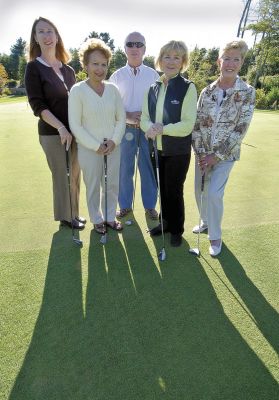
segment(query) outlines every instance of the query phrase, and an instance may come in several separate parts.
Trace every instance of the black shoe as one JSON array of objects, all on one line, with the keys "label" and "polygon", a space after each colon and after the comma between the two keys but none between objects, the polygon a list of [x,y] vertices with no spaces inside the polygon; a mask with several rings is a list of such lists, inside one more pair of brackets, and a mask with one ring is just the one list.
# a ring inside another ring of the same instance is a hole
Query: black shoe
[{"label": "black shoe", "polygon": [[73,224],[73,228],[79,230],[83,230],[85,227],[85,225],[79,222],[75,219],[74,219],[72,223],[68,221],[64,220],[60,221],[60,225],[61,227],[66,226],[70,228],[72,228],[72,224]]},{"label": "black shoe", "polygon": [[76,215],[75,220],[83,224],[86,224],[87,220],[83,217],[81,216],[77,216]]},{"label": "black shoe", "polygon": [[[162,230],[161,225],[160,223],[159,225],[153,228],[148,231],[149,232],[151,236],[158,236],[162,234]],[[164,224],[164,233],[168,232],[168,230],[166,224]]]},{"label": "black shoe", "polygon": [[170,241],[171,246],[173,247],[177,247],[181,246],[182,242],[182,235],[180,234],[171,234]]}]

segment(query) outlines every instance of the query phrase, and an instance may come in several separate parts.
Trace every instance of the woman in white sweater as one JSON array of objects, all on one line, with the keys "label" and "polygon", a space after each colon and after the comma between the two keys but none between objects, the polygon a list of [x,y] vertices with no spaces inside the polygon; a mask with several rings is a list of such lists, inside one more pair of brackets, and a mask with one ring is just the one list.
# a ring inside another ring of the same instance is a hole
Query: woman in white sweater
[{"label": "woman in white sweater", "polygon": [[[105,224],[115,230],[119,231],[123,229],[121,223],[115,220],[118,195],[120,158],[120,150],[119,145],[125,130],[125,113],[121,98],[117,88],[112,83],[105,81],[111,54],[109,47],[102,41],[98,39],[88,39],[84,44],[80,52],[80,57],[84,68],[88,75],[88,79],[78,83],[72,87],[69,97],[69,122],[71,130],[76,139],[78,146],[78,158],[86,187],[87,202],[90,218],[96,231],[102,235],[105,231]],[[104,185],[104,158],[107,154],[107,221],[104,220],[105,212]]]}]

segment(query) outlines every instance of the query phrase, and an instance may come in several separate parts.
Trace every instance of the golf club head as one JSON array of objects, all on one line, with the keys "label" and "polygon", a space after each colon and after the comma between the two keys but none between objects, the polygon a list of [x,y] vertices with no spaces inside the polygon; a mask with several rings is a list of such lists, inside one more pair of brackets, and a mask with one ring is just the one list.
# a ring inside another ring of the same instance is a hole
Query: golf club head
[{"label": "golf club head", "polygon": [[197,248],[190,248],[189,251],[189,253],[195,255],[196,256],[200,256],[200,250]]},{"label": "golf club head", "polygon": [[73,238],[73,242],[81,247],[83,246],[83,241],[75,238]]},{"label": "golf club head", "polygon": [[166,255],[165,248],[162,248],[162,249],[159,253],[158,257],[159,261],[165,261],[166,259]]},{"label": "golf club head", "polygon": [[101,236],[100,243],[104,245],[107,243],[107,235],[105,234]]}]

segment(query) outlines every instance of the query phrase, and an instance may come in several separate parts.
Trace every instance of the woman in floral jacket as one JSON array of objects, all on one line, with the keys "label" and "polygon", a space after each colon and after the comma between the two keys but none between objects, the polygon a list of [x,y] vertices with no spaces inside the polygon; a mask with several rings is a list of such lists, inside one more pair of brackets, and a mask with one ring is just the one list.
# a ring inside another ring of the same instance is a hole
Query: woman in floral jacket
[{"label": "woman in floral jacket", "polygon": [[[197,205],[201,214],[201,225],[193,228],[194,233],[202,232],[208,230],[208,236],[210,241],[209,254],[216,257],[221,251],[222,246],[221,227],[223,212],[223,199],[225,186],[235,161],[239,160],[241,143],[247,131],[253,114],[255,99],[255,89],[239,78],[238,73],[241,68],[248,49],[247,45],[241,38],[228,43],[220,50],[217,62],[220,69],[220,77],[214,82],[202,90],[198,103],[198,114],[192,137],[193,141],[193,146],[196,156],[195,185],[195,192]],[[201,188],[201,182],[204,174],[204,180],[203,205],[200,210]]]}]

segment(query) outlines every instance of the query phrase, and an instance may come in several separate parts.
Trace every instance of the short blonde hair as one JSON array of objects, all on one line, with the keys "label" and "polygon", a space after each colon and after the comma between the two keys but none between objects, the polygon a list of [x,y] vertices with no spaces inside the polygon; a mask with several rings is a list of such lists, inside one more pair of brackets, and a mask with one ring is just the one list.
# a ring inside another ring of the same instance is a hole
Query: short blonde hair
[{"label": "short blonde hair", "polygon": [[108,64],[110,62],[112,55],[111,49],[105,43],[105,42],[100,39],[94,38],[90,38],[85,41],[82,45],[80,49],[79,54],[80,60],[83,66],[83,67],[87,65],[89,61],[89,57],[93,52],[97,50],[101,52],[107,60]]},{"label": "short blonde hair", "polygon": [[243,39],[235,38],[235,39],[227,43],[220,47],[219,54],[219,58],[226,52],[232,49],[236,49],[240,50],[240,53],[243,61],[248,51],[248,46],[244,40]]},{"label": "short blonde hair", "polygon": [[177,51],[178,53],[182,58],[182,65],[181,72],[183,72],[187,69],[189,61],[189,54],[188,49],[186,45],[183,41],[177,41],[173,40],[171,41],[170,41],[161,48],[158,57],[155,62],[155,68],[160,71],[162,70],[161,65],[162,60],[165,54],[173,50]]}]

